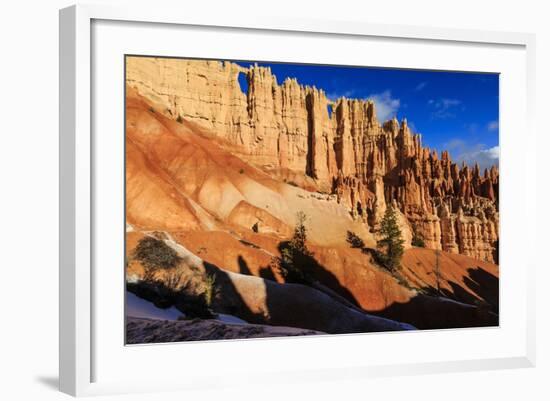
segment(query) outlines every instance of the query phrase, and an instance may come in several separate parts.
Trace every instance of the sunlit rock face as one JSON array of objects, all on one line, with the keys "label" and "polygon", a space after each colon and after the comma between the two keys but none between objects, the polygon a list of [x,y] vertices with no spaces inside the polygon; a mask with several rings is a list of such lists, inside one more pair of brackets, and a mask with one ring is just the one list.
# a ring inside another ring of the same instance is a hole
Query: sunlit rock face
[{"label": "sunlit rock face", "polygon": [[[400,212],[400,223],[409,246],[413,231],[422,237],[427,247],[470,256],[482,260],[497,262],[497,248],[499,232],[498,196],[499,192],[499,172],[496,166],[482,172],[477,165],[473,167],[454,164],[445,150],[440,154],[422,146],[421,135],[412,132],[406,120],[378,121],[374,101],[342,98],[332,102],[321,89],[302,85],[294,79],[279,81],[269,68],[254,65],[248,68],[229,62],[161,58],[128,57],[126,62],[127,84],[153,103],[159,105],[163,114],[174,119],[185,119],[208,131],[234,147],[234,151],[245,160],[273,174],[289,174],[304,177],[304,182],[313,183],[316,190],[335,195],[338,202],[346,207],[353,218],[364,223],[372,230],[376,229],[387,207],[394,204]],[[245,76],[248,86],[244,93],[239,83],[239,74]]]}]

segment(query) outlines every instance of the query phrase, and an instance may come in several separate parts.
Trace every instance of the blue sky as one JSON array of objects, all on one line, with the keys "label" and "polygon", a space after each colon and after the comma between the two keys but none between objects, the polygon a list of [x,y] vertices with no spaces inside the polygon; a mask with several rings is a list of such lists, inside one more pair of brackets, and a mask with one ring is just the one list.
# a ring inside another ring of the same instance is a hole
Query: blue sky
[{"label": "blue sky", "polygon": [[[477,161],[482,168],[498,163],[499,109],[498,74],[448,72],[312,65],[267,63],[257,63],[263,66],[269,66],[280,84],[287,77],[296,78],[301,84],[315,86],[324,90],[329,98],[334,99],[343,96],[350,98],[369,98],[375,100],[379,120],[385,120],[396,116],[400,120],[405,117],[414,131],[422,134],[423,145],[438,150],[448,150],[455,161],[466,161],[469,165]],[[251,62],[238,62],[247,68]]]}]

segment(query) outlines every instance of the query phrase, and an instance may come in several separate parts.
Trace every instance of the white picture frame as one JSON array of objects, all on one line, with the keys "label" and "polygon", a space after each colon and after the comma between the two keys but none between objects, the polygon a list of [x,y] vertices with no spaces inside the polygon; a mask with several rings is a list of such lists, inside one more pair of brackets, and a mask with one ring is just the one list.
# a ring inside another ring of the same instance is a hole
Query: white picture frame
[{"label": "white picture frame", "polygon": [[[389,42],[408,41],[435,43],[439,46],[456,45],[473,48],[487,46],[512,49],[522,73],[514,81],[521,94],[519,107],[521,114],[511,125],[522,130],[522,143],[535,143],[533,124],[535,75],[534,68],[535,35],[519,33],[493,32],[392,25],[376,25],[362,22],[312,20],[266,17],[227,20],[219,16],[186,15],[184,11],[149,8],[114,8],[107,6],[79,5],[60,10],[60,368],[60,390],[74,396],[174,389],[192,389],[231,385],[231,377],[224,378],[221,372],[197,371],[182,379],[153,377],[148,380],[131,380],[111,374],[106,380],[99,379],[96,358],[104,349],[101,341],[97,344],[97,323],[103,318],[94,306],[95,290],[102,285],[94,274],[94,232],[97,228],[94,202],[96,158],[103,150],[93,139],[93,127],[98,125],[94,109],[92,80],[97,66],[93,58],[102,42],[93,42],[94,22],[103,21],[140,24],[137,30],[148,24],[170,29],[174,27],[205,27],[212,31],[230,29],[250,36],[256,31],[329,38],[333,35],[345,39],[379,38]],[[522,318],[517,328],[514,322],[486,332],[471,330],[462,331],[464,337],[486,336],[488,340],[508,330],[514,331],[514,337],[502,337],[502,341],[514,341],[509,352],[494,351],[468,355],[464,358],[422,361],[411,355],[400,362],[379,360],[370,362],[340,361],[338,366],[304,365],[292,370],[280,369],[270,373],[282,380],[315,380],[344,377],[358,379],[375,376],[509,368],[535,366],[534,312],[534,252],[525,252],[517,268],[522,276],[516,280],[517,294],[523,299],[514,316]],[[329,350],[347,343],[374,342],[375,336],[347,335],[328,338],[322,336],[307,342],[295,339],[246,341],[198,344],[185,344],[187,354],[207,352],[205,347],[216,348],[222,352],[231,352],[228,347],[239,350],[246,361],[246,353],[257,353],[299,341],[299,348],[311,353],[321,345]],[[509,163],[503,158],[503,179],[513,180],[525,187],[534,187],[534,176],[526,174],[535,164],[533,147],[515,148],[514,138],[503,130],[502,137]],[[503,211],[502,231],[512,235],[522,221],[533,228],[536,214],[535,206],[531,204],[512,218]],[[132,349],[133,358],[139,358],[140,348],[151,358],[162,357],[164,344]],[[439,337],[451,338],[449,332],[415,332],[416,341],[438,341]],[[521,207],[527,199],[516,193],[503,201],[503,208]],[[261,382],[261,374],[268,367],[256,366],[257,382]],[[390,340],[394,333],[376,334]],[[511,249],[501,257],[513,256]],[[525,242],[527,249],[533,246]],[[123,26],[117,30],[130,29]],[[109,361],[105,355],[98,356]]]}]

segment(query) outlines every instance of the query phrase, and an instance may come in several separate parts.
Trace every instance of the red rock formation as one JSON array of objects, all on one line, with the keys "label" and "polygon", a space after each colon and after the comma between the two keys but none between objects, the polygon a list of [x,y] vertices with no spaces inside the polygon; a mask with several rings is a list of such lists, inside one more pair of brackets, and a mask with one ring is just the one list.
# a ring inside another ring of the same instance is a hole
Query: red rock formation
[{"label": "red rock formation", "polygon": [[[173,118],[181,117],[209,130],[238,148],[239,156],[269,171],[289,171],[310,177],[320,190],[336,194],[339,203],[346,205],[354,219],[362,220],[372,229],[376,228],[389,204],[394,203],[405,218],[402,225],[408,238],[413,230],[423,237],[427,247],[470,256],[482,260],[496,262],[499,227],[498,202],[499,174],[496,166],[481,173],[478,165],[471,167],[454,164],[445,150],[440,158],[436,152],[422,146],[421,136],[411,132],[406,120],[400,122],[395,119],[381,123],[377,118],[373,101],[341,98],[335,102],[329,101],[323,91],[314,87],[302,86],[294,79],[287,79],[280,85],[269,68],[255,65],[247,69],[230,62],[128,57],[127,62],[127,83],[151,101],[162,106],[164,114]],[[241,91],[238,81],[238,74],[246,74],[248,89],[246,94]]]}]

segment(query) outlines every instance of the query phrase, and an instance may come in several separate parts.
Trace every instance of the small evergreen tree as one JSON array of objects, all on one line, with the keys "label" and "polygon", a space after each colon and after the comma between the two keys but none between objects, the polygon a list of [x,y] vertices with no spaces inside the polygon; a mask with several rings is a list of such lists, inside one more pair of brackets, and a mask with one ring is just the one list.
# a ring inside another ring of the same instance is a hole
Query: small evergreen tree
[{"label": "small evergreen tree", "polygon": [[393,273],[399,267],[404,251],[404,242],[397,221],[396,211],[391,206],[387,208],[381,223],[379,234],[381,235],[381,239],[377,242],[377,246],[385,252],[379,255],[379,260],[384,267]]},{"label": "small evergreen tree", "polygon": [[288,282],[307,283],[309,282],[308,276],[304,273],[303,268],[310,263],[313,257],[313,253],[308,249],[306,244],[307,236],[307,228],[305,227],[306,215],[301,211],[297,213],[297,222],[295,227],[293,236],[289,242],[281,249],[281,256],[279,260],[279,268],[282,275]]}]

